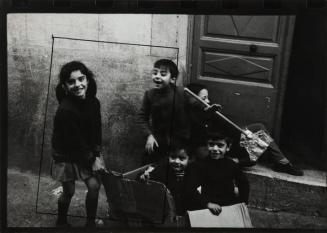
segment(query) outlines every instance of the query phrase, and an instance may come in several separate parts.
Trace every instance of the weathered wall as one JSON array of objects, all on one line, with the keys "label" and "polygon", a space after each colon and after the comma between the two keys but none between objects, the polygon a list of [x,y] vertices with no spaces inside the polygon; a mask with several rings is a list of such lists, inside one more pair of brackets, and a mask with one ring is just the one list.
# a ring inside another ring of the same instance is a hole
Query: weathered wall
[{"label": "weathered wall", "polygon": [[50,67],[52,36],[77,38],[93,40],[178,47],[179,51],[178,61],[181,74],[179,84],[185,77],[186,51],[188,23],[188,17],[176,15],[131,15],[45,14],[9,14],[8,19],[8,108],[9,112],[8,121],[8,155],[9,167],[17,167],[24,170],[38,171],[42,146],[43,127],[46,109],[45,140],[42,167],[42,172],[48,172],[51,160],[50,145],[53,118],[57,105],[55,98],[54,89],[59,71],[61,65],[72,60],[79,60],[83,62],[94,72],[98,87],[98,97],[101,101],[103,125],[103,142],[107,165],[112,169],[120,171],[125,171],[135,168],[140,165],[145,139],[141,135],[135,121],[135,116],[139,108],[144,91],[151,86],[150,70],[154,61],[160,58],[176,58],[176,50],[161,48],[132,46],[103,43],[54,39],[54,46],[52,72],[50,86],[48,107],[46,107]]}]

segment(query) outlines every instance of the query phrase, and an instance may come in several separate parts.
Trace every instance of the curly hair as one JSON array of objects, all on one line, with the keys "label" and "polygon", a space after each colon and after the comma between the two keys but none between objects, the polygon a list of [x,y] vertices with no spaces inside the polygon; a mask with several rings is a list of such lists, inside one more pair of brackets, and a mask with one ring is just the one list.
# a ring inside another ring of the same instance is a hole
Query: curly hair
[{"label": "curly hair", "polygon": [[65,82],[69,79],[72,72],[79,70],[82,74],[86,75],[86,77],[88,81],[88,87],[86,93],[86,98],[93,97],[95,97],[97,92],[97,88],[95,80],[92,71],[87,68],[82,62],[78,61],[72,61],[67,63],[62,66],[59,75],[59,82],[56,87],[56,97],[59,103],[66,97],[68,96],[64,88],[65,84]]}]

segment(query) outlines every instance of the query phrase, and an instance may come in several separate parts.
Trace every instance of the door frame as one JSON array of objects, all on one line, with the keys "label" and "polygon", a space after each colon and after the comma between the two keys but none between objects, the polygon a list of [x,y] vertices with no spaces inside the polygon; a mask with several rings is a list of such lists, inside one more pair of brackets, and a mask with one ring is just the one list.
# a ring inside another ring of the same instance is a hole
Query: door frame
[{"label": "door frame", "polygon": [[195,16],[193,15],[189,15],[188,18],[188,23],[187,28],[188,26],[187,33],[187,40],[186,59],[186,72],[187,74],[182,82],[186,85],[190,83],[191,81],[192,62],[193,50],[193,42],[194,24]]}]

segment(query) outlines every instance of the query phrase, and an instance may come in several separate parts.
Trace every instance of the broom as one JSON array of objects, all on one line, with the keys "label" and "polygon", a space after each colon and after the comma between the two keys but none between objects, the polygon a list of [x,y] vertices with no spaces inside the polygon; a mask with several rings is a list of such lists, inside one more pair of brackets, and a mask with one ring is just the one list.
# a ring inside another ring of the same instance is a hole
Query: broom
[{"label": "broom", "polygon": [[[224,120],[236,129],[241,133],[240,144],[241,147],[244,147],[249,154],[250,160],[255,162],[265,151],[273,140],[267,133],[262,130],[255,132],[254,133],[247,129],[243,129],[237,125],[221,113],[219,111],[215,111],[215,114]],[[200,98],[190,90],[188,88],[184,88],[184,91],[189,94],[198,101],[208,108],[212,107],[211,106]]]}]

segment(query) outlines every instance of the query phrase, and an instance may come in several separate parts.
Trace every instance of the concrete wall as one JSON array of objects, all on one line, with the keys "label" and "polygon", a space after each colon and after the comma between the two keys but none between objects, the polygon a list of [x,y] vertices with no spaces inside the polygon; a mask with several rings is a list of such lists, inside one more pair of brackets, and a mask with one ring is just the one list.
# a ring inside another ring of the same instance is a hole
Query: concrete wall
[{"label": "concrete wall", "polygon": [[[60,66],[72,60],[79,60],[83,62],[94,72],[98,87],[98,97],[101,103],[102,111],[104,151],[108,167],[117,171],[125,171],[139,167],[145,141],[141,135],[135,121],[135,116],[139,108],[144,91],[151,86],[150,72],[154,61],[160,58],[171,58],[176,60],[177,50],[173,49],[125,45],[121,44],[92,42],[61,39],[54,38],[53,60],[49,92],[48,89],[52,40],[52,35],[56,37],[65,37],[114,42],[179,47],[178,61],[181,74],[179,85],[186,76],[185,71],[187,48],[188,15],[117,15],[83,14],[9,14],[7,19],[8,25],[8,112],[8,155],[9,167],[17,167],[24,170],[38,171],[41,155],[43,131],[45,136],[43,149],[42,172],[48,173],[51,159],[50,143],[54,113],[57,107],[54,91]],[[46,116],[45,131],[44,126],[45,112]],[[46,105],[48,93],[48,107]]]}]

